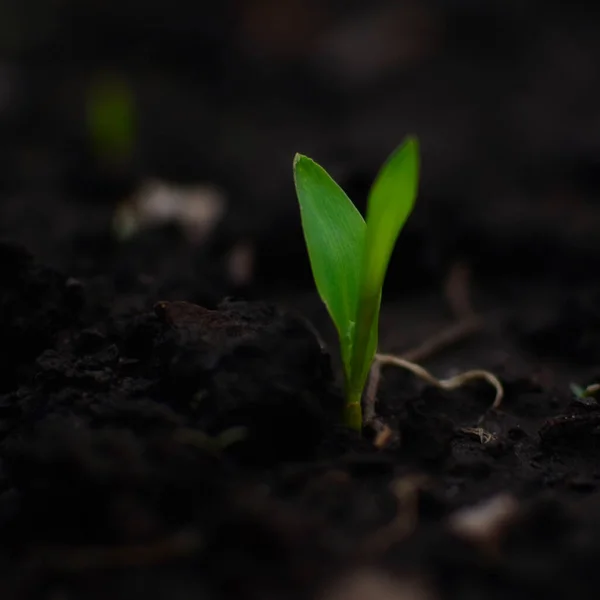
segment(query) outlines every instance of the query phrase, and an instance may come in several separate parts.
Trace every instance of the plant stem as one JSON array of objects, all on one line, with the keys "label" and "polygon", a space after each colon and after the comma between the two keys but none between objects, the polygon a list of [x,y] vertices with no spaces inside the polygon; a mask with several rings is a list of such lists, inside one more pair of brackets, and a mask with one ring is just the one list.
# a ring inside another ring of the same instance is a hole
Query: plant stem
[{"label": "plant stem", "polygon": [[361,392],[351,392],[347,394],[346,404],[344,408],[344,424],[350,428],[359,432],[362,430],[362,421]]}]

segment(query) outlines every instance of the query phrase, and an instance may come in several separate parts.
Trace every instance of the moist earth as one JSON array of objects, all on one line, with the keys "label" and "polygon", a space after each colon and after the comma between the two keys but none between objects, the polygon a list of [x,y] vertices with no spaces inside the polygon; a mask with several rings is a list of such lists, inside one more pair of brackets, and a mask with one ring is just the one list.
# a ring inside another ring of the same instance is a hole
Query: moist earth
[{"label": "moist earth", "polygon": [[[568,383],[591,384],[599,345],[595,293],[580,286],[566,291],[558,282],[509,279],[474,286],[474,297],[489,327],[429,358],[428,365],[441,376],[472,367],[489,368],[500,378],[506,394],[498,410],[489,410],[494,391],[483,382],[443,392],[394,367],[385,367],[376,405],[377,419],[392,431],[388,442],[380,444],[369,426],[360,436],[339,424],[342,403],[334,336],[316,296],[262,290],[265,300],[219,297],[227,285],[207,267],[185,294],[181,281],[169,291],[169,281],[117,279],[109,274],[77,277],[50,266],[18,244],[5,241],[0,247],[2,274],[0,345],[4,367],[0,384],[1,471],[0,478],[1,579],[4,598],[224,598],[308,598],[397,597],[422,598],[594,597],[600,578],[594,565],[600,556],[600,409],[594,399],[576,397]],[[450,322],[440,292],[419,288],[384,303],[382,343],[418,342]],[[174,265],[182,240],[161,230],[148,234]],[[125,248],[121,269],[132,268],[143,254]]]},{"label": "moist earth", "polygon": [[[600,408],[595,399],[571,391],[600,381],[598,109],[600,93],[597,11],[591,3],[372,2],[367,4],[334,1],[173,3],[39,2],[4,2],[0,89],[0,598],[8,600],[362,599],[461,600],[597,598],[600,587]],[[453,325],[457,306],[443,284],[459,264],[472,274],[458,295],[468,293],[483,328],[420,361],[440,379],[474,368],[490,370],[503,384],[504,399],[493,411],[494,389],[482,382],[443,392],[392,366],[384,368],[375,406],[377,421],[359,435],[341,426],[342,398],[335,332],[314,290],[294,196],[291,165],[297,150],[319,160],[363,211],[368,188],[381,162],[407,132],[421,141],[423,170],[418,204],[400,238],[387,277],[381,320],[380,350],[402,355]],[[125,241],[115,236],[114,215],[150,178],[178,186],[195,182],[215,184],[227,203],[225,216],[199,240],[173,223],[144,228]],[[92,83],[121,76],[137,99],[135,152],[121,163],[99,156],[86,127],[86,99]]]}]

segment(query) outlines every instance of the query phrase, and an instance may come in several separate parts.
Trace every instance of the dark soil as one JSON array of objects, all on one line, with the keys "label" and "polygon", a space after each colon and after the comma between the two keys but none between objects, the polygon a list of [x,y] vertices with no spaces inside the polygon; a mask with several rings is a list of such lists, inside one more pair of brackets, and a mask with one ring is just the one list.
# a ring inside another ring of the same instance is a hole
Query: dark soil
[{"label": "dark soil", "polygon": [[[363,18],[359,4],[307,0],[291,4],[292,26],[284,36],[269,30],[268,14],[279,2],[175,3],[169,11],[155,3],[49,3],[30,1],[36,20],[15,0],[5,10],[21,28],[0,61],[0,262],[0,594],[1,600],[374,599],[436,600],[598,598],[600,580],[600,406],[594,398],[579,398],[570,388],[600,382],[600,340],[598,119],[600,46],[593,7],[552,8],[549,3],[410,2],[401,19],[425,41],[398,54],[399,66],[353,68],[349,50],[369,47],[371,37],[299,53],[343,14],[341,33]],[[335,334],[312,285],[291,180],[292,153],[300,151],[318,158],[362,207],[372,175],[387,153],[408,131],[419,135],[423,151],[422,193],[390,266],[382,314],[380,348],[387,353],[408,351],[453,322],[442,282],[456,263],[470,267],[473,308],[484,318],[484,329],[422,362],[440,378],[473,368],[488,369],[500,378],[506,395],[498,411],[489,411],[494,390],[482,383],[443,393],[399,369],[385,368],[375,410],[392,435],[380,448],[372,425],[359,435],[340,425],[342,400]],[[175,224],[147,228],[126,241],[117,241],[111,225],[116,205],[151,176],[175,183],[206,182],[219,185],[230,203],[223,220],[200,241],[193,241]],[[130,165],[104,164],[89,149],[81,100],[90,75],[114,69],[126,75],[139,98],[140,140]],[[248,281],[231,276],[231,251],[247,242],[256,259]]]},{"label": "dark soil", "polygon": [[[169,290],[167,277],[160,284],[104,276],[76,279],[47,266],[17,245],[1,245],[2,282],[0,337],[3,366],[0,418],[2,455],[0,513],[3,598],[309,598],[397,597],[423,598],[594,597],[600,578],[593,567],[600,556],[600,409],[594,399],[577,400],[568,383],[590,384],[598,351],[598,325],[593,294],[561,291],[551,282],[506,279],[480,288],[474,298],[489,324],[487,330],[433,358],[428,365],[441,375],[469,367],[491,368],[501,379],[507,392],[500,411],[486,413],[494,393],[482,383],[454,392],[438,391],[391,367],[385,371],[376,412],[395,434],[390,444],[378,450],[368,428],[362,438],[339,425],[342,400],[335,376],[337,364],[304,316],[309,316],[333,342],[323,309],[313,294],[291,297],[280,294],[272,301],[216,300],[222,284],[207,272],[203,292]],[[382,346],[399,351],[441,329],[449,320],[439,294],[415,292],[384,306]],[[452,524],[462,508],[507,501],[506,513],[489,517],[477,536]],[[154,233],[153,242],[176,262],[177,234]],[[121,268],[141,255],[133,249],[122,249]]]}]

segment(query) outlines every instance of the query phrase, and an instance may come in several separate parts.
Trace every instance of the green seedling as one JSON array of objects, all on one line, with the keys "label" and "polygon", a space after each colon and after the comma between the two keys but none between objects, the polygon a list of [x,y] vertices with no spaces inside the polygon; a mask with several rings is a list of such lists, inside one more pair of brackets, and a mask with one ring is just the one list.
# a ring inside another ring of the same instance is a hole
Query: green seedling
[{"label": "green seedling", "polygon": [[132,88],[128,80],[118,74],[109,73],[96,76],[90,83],[86,91],[86,120],[87,130],[92,149],[98,159],[118,165],[125,165],[132,159],[136,140],[136,111],[135,100]]},{"label": "green seedling", "polygon": [[390,258],[398,236],[412,210],[417,195],[419,174],[419,153],[417,140],[410,137],[392,153],[379,172],[369,192],[365,220],[345,193],[322,167],[306,156],[297,154],[294,159],[294,177],[306,245],[317,290],[338,332],[343,367],[346,402],[344,416],[346,425],[359,431],[362,427],[361,398],[377,348],[379,316],[383,285]]},{"label": "green seedling", "polygon": [[575,383],[571,383],[570,386],[571,391],[576,398],[580,400],[583,400],[591,398],[593,399],[600,390],[600,384],[595,383],[590,385],[585,388]]}]

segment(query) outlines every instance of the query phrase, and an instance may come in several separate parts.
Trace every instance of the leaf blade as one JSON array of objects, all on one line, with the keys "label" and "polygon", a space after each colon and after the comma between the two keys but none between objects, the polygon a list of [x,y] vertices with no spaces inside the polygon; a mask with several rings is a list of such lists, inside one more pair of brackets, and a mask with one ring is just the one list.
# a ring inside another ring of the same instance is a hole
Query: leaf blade
[{"label": "leaf blade", "polygon": [[351,350],[354,323],[357,313],[360,271],[367,225],[360,213],[345,193],[323,168],[310,158],[297,154],[294,159],[294,180],[301,213],[302,226],[316,287],[338,331],[346,378],[350,377]]},{"label": "leaf blade", "polygon": [[390,258],[398,236],[413,208],[417,193],[419,172],[418,141],[414,138],[408,137],[390,156],[380,170],[370,190],[367,207],[367,230],[364,249],[363,284],[371,290],[382,289]]},{"label": "leaf blade", "polygon": [[353,346],[353,355],[351,369],[351,388],[356,392],[363,389],[378,345],[378,327],[383,285],[389,262],[397,238],[413,208],[417,193],[419,171],[418,144],[417,139],[409,137],[390,155],[379,172],[370,190],[367,207],[366,229],[363,258],[361,266],[361,279]]}]

